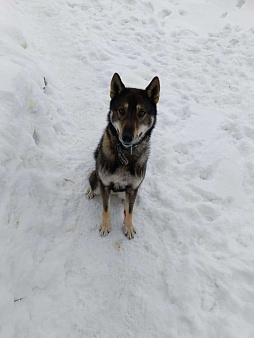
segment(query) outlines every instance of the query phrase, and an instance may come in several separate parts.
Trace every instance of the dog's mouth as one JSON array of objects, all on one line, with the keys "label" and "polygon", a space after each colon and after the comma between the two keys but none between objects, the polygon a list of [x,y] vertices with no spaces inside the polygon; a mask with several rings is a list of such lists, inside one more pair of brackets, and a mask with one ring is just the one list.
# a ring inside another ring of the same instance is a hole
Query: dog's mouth
[{"label": "dog's mouth", "polygon": [[143,134],[142,132],[137,136],[139,137],[137,137],[130,142],[124,142],[121,136],[119,134],[119,139],[124,148],[129,148],[136,145],[139,141],[140,143],[141,138],[142,139]]},{"label": "dog's mouth", "polygon": [[120,137],[119,139],[121,143],[125,148],[129,148],[133,146],[135,144],[135,140],[133,140],[133,141],[129,143],[125,143]]}]

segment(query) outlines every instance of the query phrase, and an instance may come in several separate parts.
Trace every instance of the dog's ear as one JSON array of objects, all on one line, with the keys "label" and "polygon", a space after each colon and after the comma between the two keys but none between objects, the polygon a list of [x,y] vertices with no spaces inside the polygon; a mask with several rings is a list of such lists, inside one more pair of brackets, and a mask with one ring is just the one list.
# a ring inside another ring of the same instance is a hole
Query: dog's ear
[{"label": "dog's ear", "polygon": [[112,78],[111,82],[110,91],[110,95],[111,99],[115,97],[117,95],[121,93],[125,88],[124,84],[122,82],[120,77],[118,73],[115,73]]},{"label": "dog's ear", "polygon": [[153,78],[153,79],[147,87],[146,90],[147,95],[154,103],[158,103],[160,94],[160,82],[158,77],[157,76]]}]

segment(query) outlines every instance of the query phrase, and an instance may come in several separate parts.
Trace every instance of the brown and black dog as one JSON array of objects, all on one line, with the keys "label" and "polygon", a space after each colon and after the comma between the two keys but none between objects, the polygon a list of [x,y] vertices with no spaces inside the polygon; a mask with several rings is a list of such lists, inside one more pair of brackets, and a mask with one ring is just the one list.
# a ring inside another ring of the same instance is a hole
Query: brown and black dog
[{"label": "brown and black dog", "polygon": [[131,240],[136,232],[132,222],[132,218],[133,208],[138,190],[145,176],[149,152],[150,140],[151,134],[156,122],[156,105],[159,101],[160,89],[160,84],[158,76],[154,78],[145,90],[133,88],[126,88],[122,82],[119,75],[115,73],[111,81],[110,96],[111,97],[110,108],[108,115],[108,124],[96,149],[94,155],[96,163],[96,168],[90,175],[89,181],[90,187],[87,192],[88,198],[93,198],[95,193],[101,194],[103,206],[102,221],[99,231],[101,236],[106,236],[111,230],[111,218],[109,206],[111,192],[124,192],[125,207],[124,214],[124,234]]}]

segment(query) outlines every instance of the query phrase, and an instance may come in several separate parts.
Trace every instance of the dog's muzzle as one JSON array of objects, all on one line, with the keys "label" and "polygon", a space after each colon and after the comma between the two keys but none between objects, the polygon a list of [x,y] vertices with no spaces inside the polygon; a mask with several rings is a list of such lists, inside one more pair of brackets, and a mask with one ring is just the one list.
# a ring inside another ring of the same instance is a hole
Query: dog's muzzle
[{"label": "dog's muzzle", "polygon": [[122,143],[125,147],[129,147],[133,144],[132,143],[134,136],[132,132],[130,131],[124,131],[122,135]]}]

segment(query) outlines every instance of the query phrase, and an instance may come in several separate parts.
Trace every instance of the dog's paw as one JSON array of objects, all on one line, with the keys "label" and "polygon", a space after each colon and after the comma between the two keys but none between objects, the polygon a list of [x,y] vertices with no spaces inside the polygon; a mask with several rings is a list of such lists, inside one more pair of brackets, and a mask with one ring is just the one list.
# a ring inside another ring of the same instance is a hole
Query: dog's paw
[{"label": "dog's paw", "polygon": [[107,236],[111,230],[111,224],[107,224],[107,223],[105,224],[101,224],[99,231],[100,235],[103,237]]},{"label": "dog's paw", "polygon": [[87,190],[86,195],[88,199],[93,199],[95,195],[93,190],[89,187]]},{"label": "dog's paw", "polygon": [[128,239],[134,239],[134,235],[136,234],[136,231],[133,225],[131,224],[124,224],[124,228],[123,231],[125,235]]}]

